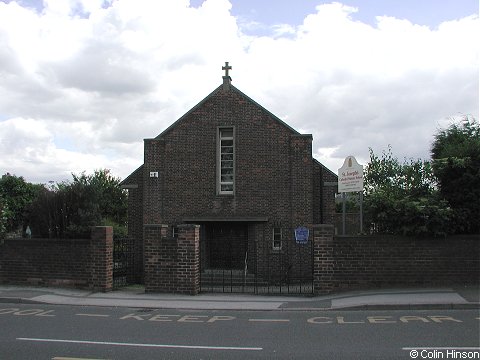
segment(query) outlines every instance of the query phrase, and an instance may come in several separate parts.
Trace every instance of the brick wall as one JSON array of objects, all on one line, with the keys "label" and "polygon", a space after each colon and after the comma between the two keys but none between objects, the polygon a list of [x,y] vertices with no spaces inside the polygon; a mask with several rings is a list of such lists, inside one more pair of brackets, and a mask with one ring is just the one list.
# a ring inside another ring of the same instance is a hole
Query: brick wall
[{"label": "brick wall", "polygon": [[[315,223],[333,223],[335,186],[324,184],[336,182],[336,175],[312,158],[312,136],[300,134],[232,86],[220,86],[160,135],[144,142],[144,165],[122,182],[129,191],[129,235],[135,238],[138,250],[143,247],[144,239],[143,224],[168,224],[167,234],[171,237],[171,226],[184,223],[186,218],[190,222],[202,223],[199,219],[226,219],[254,217],[269,218],[254,235],[249,227],[249,239],[255,237],[258,261],[276,262],[277,254],[271,252],[273,232],[273,227],[280,227],[285,235],[291,237],[295,227]],[[235,193],[231,195],[218,195],[217,190],[217,141],[218,127],[234,127],[235,167]],[[150,172],[157,172],[159,177],[150,177]],[[259,263],[258,269],[266,267]]]},{"label": "brick wall", "polygon": [[135,240],[134,245],[134,265],[135,283],[143,283],[143,213],[143,181],[144,167],[141,166],[129,176],[125,181],[131,185],[124,185],[123,187],[128,190],[128,236]]},{"label": "brick wall", "polygon": [[313,139],[311,135],[292,135],[290,138],[290,180],[291,184],[290,195],[290,219],[292,227],[304,226],[313,222],[313,171],[312,148],[312,141]]},{"label": "brick wall", "polygon": [[313,250],[314,255],[313,260],[313,274],[314,294],[326,294],[332,292],[334,285],[334,269],[333,246],[333,225],[329,224],[321,224],[312,226]]},{"label": "brick wall", "polygon": [[17,239],[5,240],[0,247],[0,284],[8,284],[50,286],[85,288],[100,291],[108,291],[112,289],[113,271],[113,254],[112,227],[94,227],[91,239],[70,240],[40,239]]},{"label": "brick wall", "polygon": [[463,284],[478,284],[480,277],[480,241],[478,236],[456,236],[443,239],[429,239],[386,236],[364,237],[333,237],[333,226],[314,226],[314,259],[315,289],[316,293],[327,293],[332,291],[363,288],[402,286],[425,286]]},{"label": "brick wall", "polygon": [[92,228],[92,231],[90,245],[90,277],[89,288],[102,291],[111,291],[113,288],[113,228],[110,226],[100,226]]},{"label": "brick wall", "polygon": [[[287,233],[300,224],[305,225],[313,222],[313,186],[321,186],[322,181],[313,182],[312,135],[301,135],[233,87],[225,91],[222,85],[157,138],[145,140],[145,154],[143,170],[143,224],[180,224],[185,218],[208,217],[215,218],[268,216],[271,223],[279,224]],[[231,126],[235,129],[235,195],[218,195],[216,182],[217,154],[217,137],[218,127]],[[329,207],[319,203],[324,199],[334,205],[334,197],[318,193],[316,206],[324,206],[323,213],[329,212]],[[158,178],[150,178],[150,172],[158,172]],[[272,241],[270,232],[267,241]],[[320,171],[317,176],[325,176]],[[135,179],[128,179],[132,184]]]},{"label": "brick wall", "polygon": [[[311,136],[307,136],[306,145],[302,136],[275,119],[266,111],[252,102],[232,87],[230,91],[217,90],[200,105],[189,112],[159,138],[145,140],[145,186],[144,188],[145,224],[179,224],[184,218],[207,217],[234,217],[269,216],[287,226],[291,225],[291,205],[293,186],[291,175],[292,167],[291,145],[302,153],[293,158],[302,162],[294,165],[298,177],[305,175],[311,179],[312,174],[311,155]],[[220,126],[232,126],[235,130],[235,195],[218,195],[216,183],[217,153],[217,131]],[[311,198],[312,187],[310,180],[308,188],[302,187],[301,198]],[[159,178],[149,178],[149,171],[159,171]],[[311,219],[307,218],[303,222],[311,223]],[[307,163],[302,161],[308,155]]]},{"label": "brick wall", "polygon": [[317,161],[313,160],[313,167],[313,223],[316,224],[333,224],[336,210],[335,207],[335,195],[338,188],[336,175]]},{"label": "brick wall", "polygon": [[318,221],[313,222],[316,224],[334,224],[334,220],[336,211],[335,199],[335,195],[338,189],[338,185],[337,183],[338,179],[337,175],[332,172],[326,168],[322,164],[321,169],[321,179],[322,183],[321,190],[321,196],[322,218]]},{"label": "brick wall", "polygon": [[[165,141],[162,139],[144,139],[144,165],[141,182],[143,183],[143,224],[162,224],[163,218],[163,211],[165,206],[164,195],[164,188],[166,174],[163,167],[165,154]],[[151,177],[150,174],[152,172],[158,173],[158,177]]]},{"label": "brick wall", "polygon": [[178,238],[174,238],[168,235],[168,225],[145,225],[144,232],[144,244],[145,252],[144,257],[145,271],[145,292],[156,292],[177,293],[195,295],[199,293],[200,289],[200,260],[199,225],[184,224],[179,226],[179,231]]}]

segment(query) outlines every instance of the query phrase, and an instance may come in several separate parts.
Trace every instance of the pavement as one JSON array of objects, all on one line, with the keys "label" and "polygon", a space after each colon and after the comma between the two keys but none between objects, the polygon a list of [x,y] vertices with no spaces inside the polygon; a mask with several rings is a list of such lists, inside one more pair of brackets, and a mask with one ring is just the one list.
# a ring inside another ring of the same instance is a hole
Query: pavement
[{"label": "pavement", "polygon": [[48,304],[61,305],[144,308],[165,309],[216,310],[265,310],[288,311],[340,310],[415,309],[480,309],[480,290],[478,286],[466,286],[460,285],[449,288],[445,287],[431,288],[398,288],[343,292],[324,296],[301,297],[287,296],[269,296],[238,294],[212,294],[204,293],[194,296],[174,294],[146,293],[143,287],[136,285],[106,293],[92,292],[87,290],[0,285],[0,303]]}]

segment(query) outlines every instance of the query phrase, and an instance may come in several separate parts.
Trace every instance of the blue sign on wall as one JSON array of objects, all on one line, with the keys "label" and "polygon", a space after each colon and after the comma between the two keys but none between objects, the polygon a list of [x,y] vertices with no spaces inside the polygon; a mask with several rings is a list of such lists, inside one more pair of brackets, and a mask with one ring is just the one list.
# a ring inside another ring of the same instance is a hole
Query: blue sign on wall
[{"label": "blue sign on wall", "polygon": [[306,244],[308,243],[309,233],[309,229],[305,227],[299,227],[294,230],[295,234],[295,239],[297,244]]}]

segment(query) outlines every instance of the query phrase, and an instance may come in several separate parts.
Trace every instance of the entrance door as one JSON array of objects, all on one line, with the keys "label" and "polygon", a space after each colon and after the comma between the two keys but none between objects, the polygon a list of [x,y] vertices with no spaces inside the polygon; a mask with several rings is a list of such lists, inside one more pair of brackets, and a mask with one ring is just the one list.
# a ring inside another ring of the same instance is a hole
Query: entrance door
[{"label": "entrance door", "polygon": [[208,259],[207,267],[211,269],[244,269],[245,263],[245,256],[247,249],[247,227],[245,224],[225,223],[214,223],[206,225],[206,236]]}]

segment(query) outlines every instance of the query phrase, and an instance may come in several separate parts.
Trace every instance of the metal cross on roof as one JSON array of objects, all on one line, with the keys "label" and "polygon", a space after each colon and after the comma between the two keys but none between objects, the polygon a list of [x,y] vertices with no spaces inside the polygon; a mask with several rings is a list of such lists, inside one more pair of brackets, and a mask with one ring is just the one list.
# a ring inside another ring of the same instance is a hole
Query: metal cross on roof
[{"label": "metal cross on roof", "polygon": [[229,64],[229,62],[225,62],[225,66],[222,66],[222,70],[225,70],[225,76],[227,76],[228,78],[229,74],[228,71],[232,69],[232,66],[227,65]]}]

